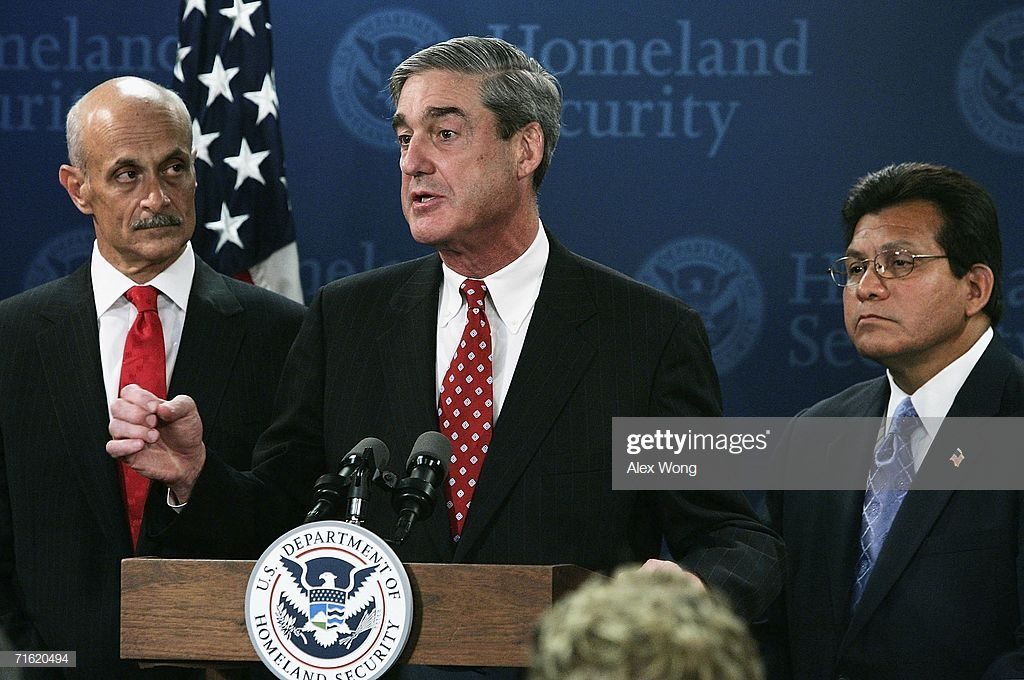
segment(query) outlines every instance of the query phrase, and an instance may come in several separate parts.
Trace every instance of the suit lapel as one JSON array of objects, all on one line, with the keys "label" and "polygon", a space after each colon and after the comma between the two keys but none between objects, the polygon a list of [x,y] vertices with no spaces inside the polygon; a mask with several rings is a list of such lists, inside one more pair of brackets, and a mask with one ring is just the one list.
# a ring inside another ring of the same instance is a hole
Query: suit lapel
[{"label": "suit lapel", "polygon": [[205,418],[214,417],[217,413],[236,361],[237,354],[244,338],[244,325],[236,318],[245,311],[219,275],[196,256],[196,267],[178,353],[169,387],[168,398],[184,393],[192,396],[198,403],[210,405],[207,413],[200,414]]},{"label": "suit lapel", "polygon": [[542,285],[530,323],[525,343],[500,415],[495,425],[488,456],[483,466],[462,538],[456,549],[455,561],[462,559],[480,537],[540,447],[565,402],[569,399],[595,354],[599,339],[586,329],[584,322],[596,312],[591,292],[584,278],[584,273],[568,251],[549,235],[550,251]]},{"label": "suit lapel", "polygon": [[39,313],[53,324],[37,336],[41,356],[51,358],[43,361],[43,370],[65,447],[70,457],[69,467],[79,472],[86,501],[108,541],[128,553],[129,534],[120,499],[121,494],[116,465],[104,450],[109,437],[107,426],[109,418],[99,350],[98,327],[88,262],[71,275]]},{"label": "suit lapel", "polygon": [[[421,265],[392,297],[381,335],[377,339],[388,395],[387,403],[404,405],[388,413],[396,439],[403,447],[412,445],[416,438],[425,431],[438,431],[436,382],[435,378],[436,336],[439,292],[442,279],[440,259],[434,255],[421,259]],[[446,561],[452,558],[453,552],[447,518],[447,511],[442,501],[428,519],[428,531],[440,556]],[[405,469],[403,460],[399,466]]]},{"label": "suit lapel", "polygon": [[[168,388],[168,398],[183,394],[190,395],[201,408],[200,416],[208,422],[216,421],[234,370],[238,364],[238,354],[244,338],[246,325],[242,321],[244,310],[221,276],[196,256],[195,269],[177,356]],[[166,486],[152,483],[146,507],[147,516],[154,509],[165,504]],[[151,550],[144,538],[140,543],[140,552]],[[143,537],[148,533],[144,520]]]},{"label": "suit lapel", "polygon": [[851,591],[859,550],[859,538],[864,491],[843,490],[827,492],[823,511],[822,554],[827,556],[831,603],[835,630],[844,630],[850,619],[850,603]]},{"label": "suit lapel", "polygon": [[[914,491],[906,496],[893,523],[846,636],[852,639],[876,609],[907,567],[923,541],[930,533],[935,523],[953,495],[953,490]],[[959,391],[946,417],[984,417],[998,415],[1004,385],[1007,375],[1008,353],[997,339],[993,339]],[[951,448],[947,429],[944,425],[939,431],[916,477],[931,474],[946,463],[941,453]]]},{"label": "suit lapel", "polygon": [[[850,606],[851,588],[860,551],[860,530],[864,490],[842,490],[825,493],[822,539],[822,554],[827,555],[830,593],[835,630],[844,630],[850,619]],[[888,381],[883,378],[871,382],[868,387],[847,405],[847,415],[851,417],[873,418],[883,416],[889,395]],[[855,436],[863,441],[835,441],[830,444],[829,455],[849,456],[851,451],[864,451],[863,461],[857,464],[863,468],[865,485],[875,441],[873,433],[867,432],[864,437]],[[850,463],[845,460],[836,464],[846,466]]]}]

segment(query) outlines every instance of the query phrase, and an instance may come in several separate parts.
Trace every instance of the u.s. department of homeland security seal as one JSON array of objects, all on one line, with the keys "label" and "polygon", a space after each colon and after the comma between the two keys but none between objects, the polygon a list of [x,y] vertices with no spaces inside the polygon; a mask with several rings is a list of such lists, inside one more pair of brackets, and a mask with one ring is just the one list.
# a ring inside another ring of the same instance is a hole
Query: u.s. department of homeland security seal
[{"label": "u.s. department of homeland security seal", "polygon": [[448,32],[431,18],[419,12],[406,9],[393,9],[374,12],[357,21],[337,43],[329,68],[329,91],[338,120],[358,140],[381,149],[397,149],[391,122],[391,106],[388,81],[392,71],[404,59],[419,50],[448,38]]},{"label": "u.s. department of homeland security seal", "polygon": [[23,279],[23,286],[26,290],[69,274],[75,270],[90,257],[95,234],[93,229],[75,229],[60,234],[50,239],[39,249],[26,270]]},{"label": "u.s. department of homeland security seal", "polygon": [[739,364],[759,339],[763,321],[764,304],[762,287],[753,267],[742,253],[722,241],[706,238],[684,238],[670,243],[654,252],[639,269],[636,279],[679,298],[697,310],[706,326],[716,366],[720,374],[724,374]]},{"label": "u.s. department of homeland security seal", "polygon": [[279,537],[261,556],[251,573],[246,593],[245,614],[249,637],[261,661],[279,678],[318,680],[372,680],[381,676],[399,658],[411,631],[413,604],[411,587],[406,571],[394,551],[380,538],[361,527],[338,521],[322,521],[303,525]]},{"label": "u.s. department of homeland security seal", "polygon": [[999,150],[1017,154],[1024,153],[1024,7],[1018,7],[992,18],[976,32],[961,54],[958,77],[958,100],[964,118],[975,135]]}]

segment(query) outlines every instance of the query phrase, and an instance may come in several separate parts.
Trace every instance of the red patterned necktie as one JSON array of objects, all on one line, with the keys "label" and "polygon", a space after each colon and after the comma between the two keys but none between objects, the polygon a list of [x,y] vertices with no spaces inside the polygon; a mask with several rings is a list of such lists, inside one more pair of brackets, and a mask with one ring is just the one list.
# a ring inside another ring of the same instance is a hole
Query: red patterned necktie
[{"label": "red patterned necktie", "polygon": [[[164,339],[162,326],[157,310],[157,290],[151,286],[136,286],[129,289],[124,295],[139,311],[127,335],[124,351],[119,386],[119,390],[129,384],[136,384],[162,399],[167,395]],[[122,492],[131,533],[133,549],[137,546],[150,480],[136,472],[125,464],[119,466]]]},{"label": "red patterned necktie", "polygon": [[468,279],[462,283],[460,290],[468,305],[466,325],[460,342],[440,388],[438,407],[438,413],[441,432],[452,440],[452,454],[446,495],[451,535],[455,543],[460,539],[479,474],[490,443],[493,417],[492,360],[491,332],[484,308],[486,287],[483,281]]}]

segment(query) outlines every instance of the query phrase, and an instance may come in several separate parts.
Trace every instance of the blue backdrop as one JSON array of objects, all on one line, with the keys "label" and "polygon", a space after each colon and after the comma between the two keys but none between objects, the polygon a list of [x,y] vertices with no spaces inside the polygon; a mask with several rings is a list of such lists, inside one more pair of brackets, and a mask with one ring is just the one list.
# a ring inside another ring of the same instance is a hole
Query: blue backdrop
[{"label": "blue backdrop", "polygon": [[[856,177],[894,161],[919,160],[949,164],[970,174],[991,191],[1001,212],[1008,307],[1000,329],[1018,355],[1024,349],[1024,3],[985,1],[937,4],[928,0],[823,2],[652,2],[624,12],[622,2],[444,2],[387,4],[331,0],[276,1],[273,7],[276,76],[289,182],[307,301],[321,285],[342,276],[424,253],[408,235],[398,200],[400,179],[384,84],[393,65],[419,47],[458,34],[490,34],[515,42],[559,76],[565,93],[564,132],[540,196],[541,218],[568,247],[683,298],[700,310],[709,328],[729,415],[787,415],[855,381],[879,374],[880,367],[858,359],[842,329],[840,295],[824,270],[843,249],[838,207]],[[170,85],[177,36],[178,4],[8,0],[0,12],[0,224],[3,246],[0,298],[65,273],[86,259],[92,239],[90,221],[75,210],[56,178],[64,158],[63,117],[79,94],[111,76],[133,72]]]}]

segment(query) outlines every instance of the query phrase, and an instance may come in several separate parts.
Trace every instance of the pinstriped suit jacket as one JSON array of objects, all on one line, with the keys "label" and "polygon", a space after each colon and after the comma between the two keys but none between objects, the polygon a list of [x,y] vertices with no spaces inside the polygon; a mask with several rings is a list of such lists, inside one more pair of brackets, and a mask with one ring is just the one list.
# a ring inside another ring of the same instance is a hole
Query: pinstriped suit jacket
[{"label": "pinstriped suit jacket", "polygon": [[[17,649],[77,650],[77,677],[130,678],[136,668],[118,661],[120,560],[132,554],[115,463],[106,453],[108,417],[99,353],[97,320],[88,263],[71,275],[0,302],[0,558],[0,622]],[[270,419],[268,404],[276,388],[284,360],[304,313],[303,307],[274,294],[221,276],[198,259],[178,356],[169,388],[170,395],[187,393],[196,399],[206,427],[206,436],[228,465],[248,469],[253,444]],[[152,546],[145,536],[152,504],[165,505],[165,487],[152,485],[139,552],[146,553]]]},{"label": "pinstriped suit jacket", "polygon": [[[572,563],[600,571],[658,556],[664,534],[677,560],[729,594],[740,611],[751,617],[763,609],[779,589],[781,543],[758,521],[740,493],[641,493],[611,490],[611,420],[613,416],[703,416],[720,414],[720,393],[706,335],[697,314],[679,301],[569,252],[550,236],[551,252],[527,337],[493,436],[460,544],[452,547],[443,506],[415,530],[398,554],[406,561],[532,564]],[[237,475],[213,461],[202,471],[187,508],[165,531],[167,541],[215,556],[256,556],[275,537],[302,521],[316,476],[336,468],[341,457],[364,436],[379,436],[392,449],[390,468],[402,478],[409,450],[419,433],[438,429],[434,369],[438,294],[442,277],[438,255],[349,277],[326,286],[315,299],[289,359],[275,422],[258,444],[252,475]],[[371,499],[368,527],[390,537],[397,518],[384,494]]]}]

